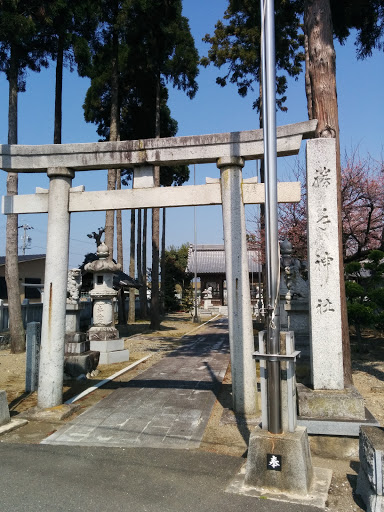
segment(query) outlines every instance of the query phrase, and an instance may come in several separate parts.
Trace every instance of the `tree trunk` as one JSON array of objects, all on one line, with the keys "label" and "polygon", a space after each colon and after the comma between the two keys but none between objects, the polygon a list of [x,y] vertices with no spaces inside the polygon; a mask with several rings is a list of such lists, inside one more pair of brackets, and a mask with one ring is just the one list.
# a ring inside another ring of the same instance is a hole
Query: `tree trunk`
[{"label": "tree trunk", "polygon": [[142,267],[143,289],[143,305],[142,314],[145,320],[148,316],[148,310],[147,291],[148,287],[147,282],[147,230],[148,232],[147,225],[148,210],[149,209],[145,208],[143,218],[143,226],[142,249]]},{"label": "tree trunk", "polygon": [[162,237],[161,260],[161,266],[160,264],[161,272],[161,311],[164,315],[165,307],[165,256],[166,236],[165,238],[166,232],[165,233],[166,225],[166,208],[163,208],[162,231]]},{"label": "tree trunk", "polygon": [[[122,224],[122,211],[117,209],[116,214],[116,221],[117,255],[117,261],[121,266],[122,270],[124,265],[123,252]],[[121,171],[119,168],[116,172],[116,189],[121,191]]]},{"label": "tree trunk", "polygon": [[[123,270],[123,254],[122,231],[122,214],[121,210],[116,210],[116,222],[117,244],[117,264],[118,262]],[[127,321],[125,307],[125,295],[124,288],[120,288],[118,292],[118,321],[119,325],[126,325]],[[119,168],[116,172],[116,186],[117,190],[121,190],[121,172]]]},{"label": "tree trunk", "polygon": [[[9,315],[9,323],[11,342],[11,353],[17,353],[25,351],[25,333],[22,321],[19,281],[18,252],[18,214],[11,214],[7,216],[6,235],[6,245],[5,276],[7,287]],[[18,144],[17,133],[17,122],[18,110],[17,106],[18,94],[18,67],[17,58],[11,50],[11,60],[9,76],[9,100],[8,123],[8,144]],[[17,195],[18,191],[18,174],[9,172],[7,175],[7,195]]]},{"label": "tree trunk", "polygon": [[333,42],[333,30],[330,5],[330,0],[307,0],[305,4],[304,21],[304,31],[308,38],[308,71],[310,83],[310,89],[312,96],[312,112],[313,118],[318,120],[316,137],[336,138],[336,153],[338,200],[339,236],[340,288],[342,324],[344,374],[344,386],[352,386],[352,376],[349,333],[343,267],[342,220],[341,184],[340,150],[336,78],[336,57]]},{"label": "tree trunk", "polygon": [[[142,260],[141,256],[142,246],[142,210],[138,208],[137,219],[137,226],[136,231],[137,229],[136,244],[136,263],[137,279],[140,284],[142,284]],[[141,318],[142,308],[142,286],[139,290],[140,315]]]},{"label": "tree trunk", "polygon": [[309,61],[308,40],[308,36],[306,33],[304,36],[305,58],[305,87],[307,102],[308,119],[311,120],[313,119],[312,96],[312,92],[309,71]]},{"label": "tree trunk", "polygon": [[64,55],[63,40],[63,36],[59,34],[56,67],[55,95],[55,107],[54,130],[54,144],[61,144],[62,140],[62,96],[63,74],[63,63]]},{"label": "tree trunk", "polygon": [[[105,243],[109,249],[109,259],[113,259],[114,235],[114,210],[110,210],[106,212],[105,229]],[[108,170],[107,186],[107,190],[115,190],[116,178],[115,170],[113,169]]]},{"label": "tree trunk", "polygon": [[151,329],[159,330],[160,326],[159,295],[159,208],[152,208],[152,261],[151,284],[151,308],[150,312],[151,320]]},{"label": "tree trunk", "polygon": [[140,311],[140,318],[144,319],[144,306],[145,296],[143,293],[144,289],[143,282],[142,259],[142,210],[138,208],[137,229],[137,243],[136,247],[137,259],[137,278],[139,282],[142,286],[139,289]]},{"label": "tree trunk", "polygon": [[[113,53],[112,57],[111,96],[111,116],[109,141],[115,141],[119,140],[119,120],[120,116],[119,107],[119,84],[118,55],[118,41],[117,28],[113,29],[112,39]],[[114,237],[114,210],[106,211],[105,236],[105,242],[109,249],[109,259],[113,259]],[[116,186],[117,174],[115,169],[109,169],[108,171],[107,190],[115,190]]]},{"label": "tree trunk", "polygon": [[361,354],[365,354],[369,352],[369,345],[367,340],[363,337],[361,332],[360,325],[356,323],[353,325],[355,326],[355,330],[357,341],[357,352]]},{"label": "tree trunk", "polygon": [[125,311],[125,294],[124,289],[123,287],[118,290],[117,298],[118,304],[118,324],[121,325],[126,325],[127,321]]},{"label": "tree trunk", "polygon": [[[157,330],[160,328],[160,320],[159,287],[159,208],[152,208],[152,254],[151,305],[151,328]],[[156,103],[155,114],[156,118],[155,129],[155,137],[160,139],[160,77],[158,75],[156,85]],[[154,166],[154,187],[160,187],[160,166]]]},{"label": "tree trunk", "polygon": [[[135,278],[135,209],[131,209],[131,222],[130,245],[130,258],[129,273],[130,277]],[[129,288],[129,304],[128,323],[135,323],[135,288]]]}]

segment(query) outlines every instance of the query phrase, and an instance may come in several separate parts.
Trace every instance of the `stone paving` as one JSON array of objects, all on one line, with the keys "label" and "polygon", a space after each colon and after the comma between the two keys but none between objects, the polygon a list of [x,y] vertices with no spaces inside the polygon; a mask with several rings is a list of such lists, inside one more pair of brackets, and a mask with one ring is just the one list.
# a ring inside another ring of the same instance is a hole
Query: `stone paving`
[{"label": "stone paving", "polygon": [[123,383],[121,387],[43,441],[44,444],[91,446],[137,447],[160,448],[195,449],[199,446],[221,383],[225,375],[230,360],[227,323],[227,318],[221,318],[202,327],[198,334],[184,338],[184,345],[129,382]]}]

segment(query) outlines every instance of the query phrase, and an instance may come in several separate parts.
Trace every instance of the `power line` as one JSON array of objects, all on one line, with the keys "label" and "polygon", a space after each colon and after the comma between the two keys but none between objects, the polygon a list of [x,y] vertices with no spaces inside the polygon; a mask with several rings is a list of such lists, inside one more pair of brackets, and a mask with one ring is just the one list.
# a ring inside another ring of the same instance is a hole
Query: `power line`
[{"label": "power line", "polygon": [[[70,241],[72,241],[82,243],[89,245],[93,245],[92,242],[91,242],[87,240],[82,240],[76,239],[72,237],[70,237]],[[44,231],[40,229],[36,228],[35,227],[35,231],[36,231],[45,235],[47,234],[47,231]]]}]

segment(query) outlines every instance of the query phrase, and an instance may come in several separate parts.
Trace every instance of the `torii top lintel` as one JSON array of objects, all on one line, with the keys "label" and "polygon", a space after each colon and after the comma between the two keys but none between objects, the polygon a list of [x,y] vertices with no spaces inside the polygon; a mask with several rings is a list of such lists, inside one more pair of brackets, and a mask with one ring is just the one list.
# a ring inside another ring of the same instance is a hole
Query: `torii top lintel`
[{"label": "torii top lintel", "polygon": [[[0,169],[15,172],[46,172],[47,168],[62,167],[71,168],[75,170],[84,170],[114,168],[142,165],[171,165],[216,162],[218,158],[229,156],[238,156],[248,160],[263,158],[263,129],[258,130],[191,136],[126,141],[110,142],[28,146],[24,145],[0,145]],[[317,119],[304,122],[277,127],[277,151],[279,157],[298,153],[302,139],[313,137],[317,124]]]}]

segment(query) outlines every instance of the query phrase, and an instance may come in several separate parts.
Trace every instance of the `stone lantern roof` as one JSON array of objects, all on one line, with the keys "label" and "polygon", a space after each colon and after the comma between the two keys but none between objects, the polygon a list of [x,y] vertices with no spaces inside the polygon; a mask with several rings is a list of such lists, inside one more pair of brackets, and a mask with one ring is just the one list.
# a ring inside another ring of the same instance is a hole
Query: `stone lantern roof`
[{"label": "stone lantern roof", "polygon": [[116,272],[121,271],[121,265],[117,263],[112,260],[108,259],[109,253],[109,249],[107,245],[103,241],[97,248],[97,253],[98,259],[92,262],[85,265],[84,269],[89,272],[96,273],[112,273]]}]

